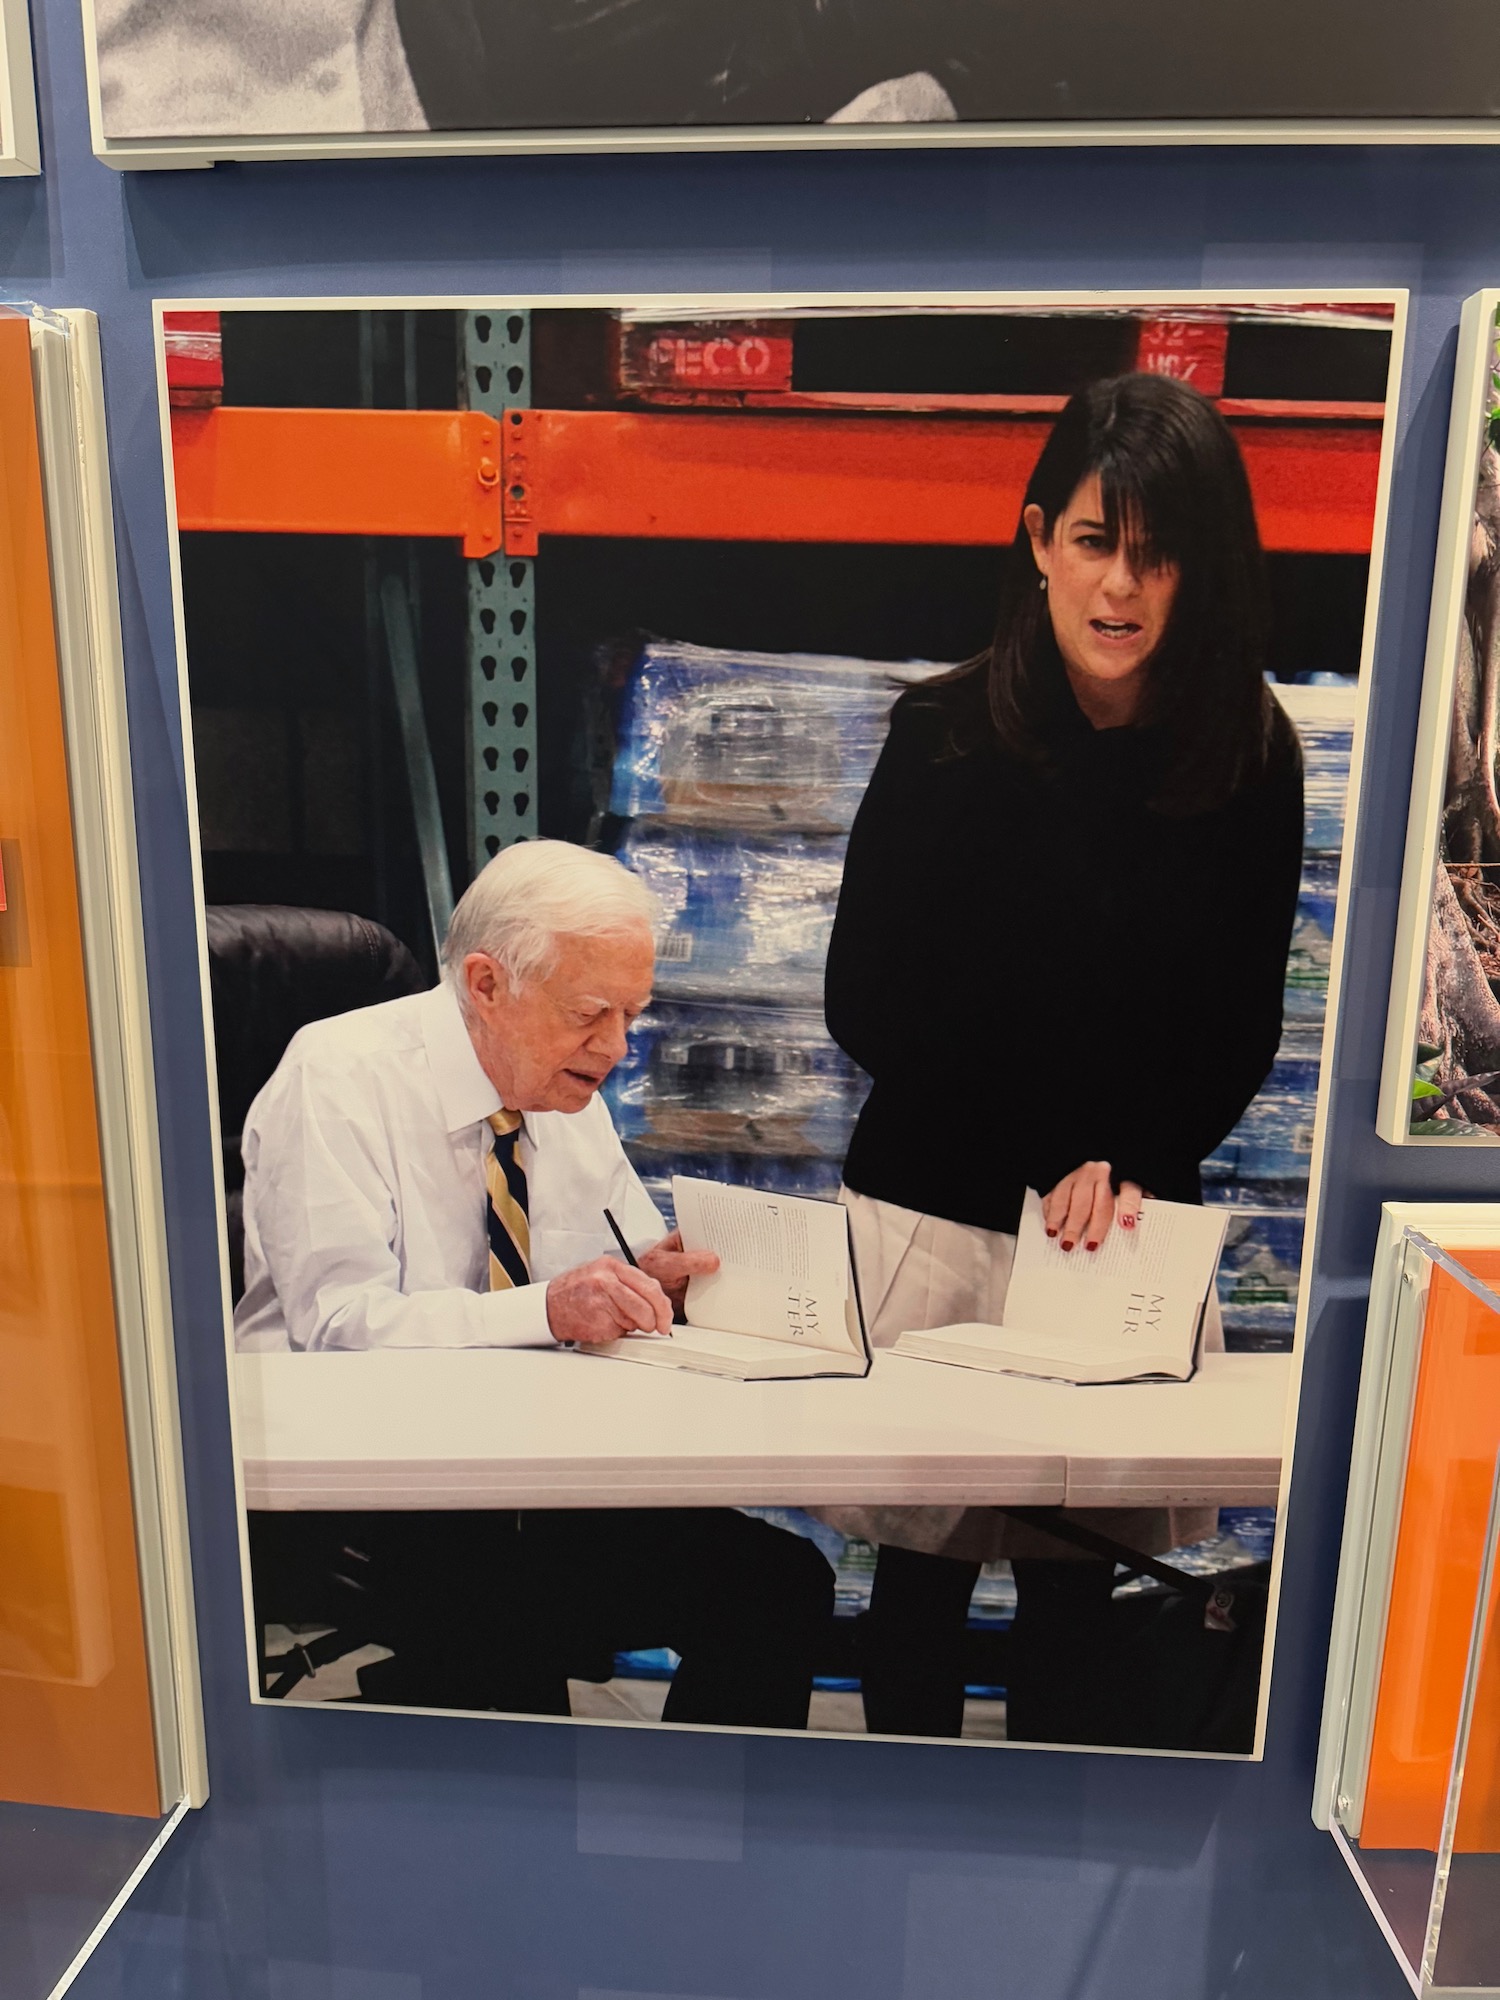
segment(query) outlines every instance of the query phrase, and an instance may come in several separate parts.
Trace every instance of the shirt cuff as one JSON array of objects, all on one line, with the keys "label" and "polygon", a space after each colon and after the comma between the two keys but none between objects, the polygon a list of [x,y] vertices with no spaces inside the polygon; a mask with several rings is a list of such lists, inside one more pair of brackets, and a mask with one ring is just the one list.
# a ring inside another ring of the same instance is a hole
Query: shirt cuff
[{"label": "shirt cuff", "polygon": [[554,1345],[546,1310],[547,1281],[537,1281],[517,1288],[495,1291],[482,1296],[481,1305],[485,1326],[485,1345],[499,1347],[529,1347]]}]

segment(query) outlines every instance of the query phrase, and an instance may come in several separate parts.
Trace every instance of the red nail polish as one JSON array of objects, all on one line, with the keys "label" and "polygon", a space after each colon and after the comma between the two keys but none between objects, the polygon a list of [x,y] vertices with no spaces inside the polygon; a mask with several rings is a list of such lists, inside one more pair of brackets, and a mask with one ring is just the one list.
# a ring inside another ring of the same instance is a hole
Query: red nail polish
[{"label": "red nail polish", "polygon": [[1049,1239],[1055,1239],[1058,1233],[1056,1229],[1047,1227],[1046,1234]]},{"label": "red nail polish", "polygon": [[1136,1223],[1136,1218],[1132,1215],[1127,1215],[1121,1219],[1122,1227],[1128,1230],[1134,1228]]},{"label": "red nail polish", "polygon": [[1068,1240],[1063,1240],[1060,1246],[1063,1251],[1071,1251],[1074,1246],[1072,1241]]},{"label": "red nail polish", "polygon": [[1086,1249],[1091,1252],[1097,1250],[1099,1244],[1095,1241],[1091,1240],[1086,1243]]}]

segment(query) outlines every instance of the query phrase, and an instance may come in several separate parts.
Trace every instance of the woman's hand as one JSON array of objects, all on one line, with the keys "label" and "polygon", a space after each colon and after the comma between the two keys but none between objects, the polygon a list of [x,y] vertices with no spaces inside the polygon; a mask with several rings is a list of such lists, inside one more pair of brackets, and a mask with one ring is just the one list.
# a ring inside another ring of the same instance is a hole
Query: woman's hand
[{"label": "woman's hand", "polygon": [[1122,1181],[1117,1198],[1112,1187],[1110,1163],[1090,1160],[1063,1178],[1043,1199],[1043,1217],[1048,1238],[1060,1238],[1060,1248],[1069,1252],[1081,1241],[1089,1251],[1097,1250],[1114,1220],[1124,1230],[1133,1230],[1138,1222],[1144,1190],[1134,1182]]}]

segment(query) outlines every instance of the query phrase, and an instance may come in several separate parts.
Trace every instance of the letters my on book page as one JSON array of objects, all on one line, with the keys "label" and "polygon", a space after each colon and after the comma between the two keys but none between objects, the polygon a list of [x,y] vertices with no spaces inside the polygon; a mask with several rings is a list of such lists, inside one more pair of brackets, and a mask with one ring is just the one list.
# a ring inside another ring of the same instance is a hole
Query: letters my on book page
[{"label": "letters my on book page", "polygon": [[894,1352],[954,1365],[1085,1383],[1116,1382],[1154,1377],[1187,1380],[1195,1370],[1204,1309],[1212,1288],[1226,1225],[1223,1210],[1147,1199],[1133,1232],[1113,1225],[1096,1253],[1079,1246],[1069,1253],[1046,1235],[1039,1196],[1027,1190],[1001,1326],[966,1324],[901,1334]]},{"label": "letters my on book page", "polygon": [[718,1273],[689,1281],[686,1304],[687,1325],[675,1328],[672,1337],[632,1336],[588,1351],[611,1358],[750,1380],[867,1374],[869,1357],[851,1259],[847,1213],[840,1204],[674,1176],[673,1201],[685,1249],[714,1251],[721,1261]]}]

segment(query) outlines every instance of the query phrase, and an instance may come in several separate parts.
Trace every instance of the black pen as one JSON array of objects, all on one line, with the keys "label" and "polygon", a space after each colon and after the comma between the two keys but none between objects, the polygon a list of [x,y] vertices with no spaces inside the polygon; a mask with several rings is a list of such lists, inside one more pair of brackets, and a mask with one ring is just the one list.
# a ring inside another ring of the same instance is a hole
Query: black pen
[{"label": "black pen", "polygon": [[639,1264],[611,1210],[605,1206],[603,1214],[626,1262],[633,1268],[640,1269]]},{"label": "black pen", "polygon": [[[632,1268],[640,1269],[638,1262],[611,1210],[606,1206],[603,1210],[603,1214],[625,1260]],[[671,1338],[670,1332],[664,1337]]]}]

